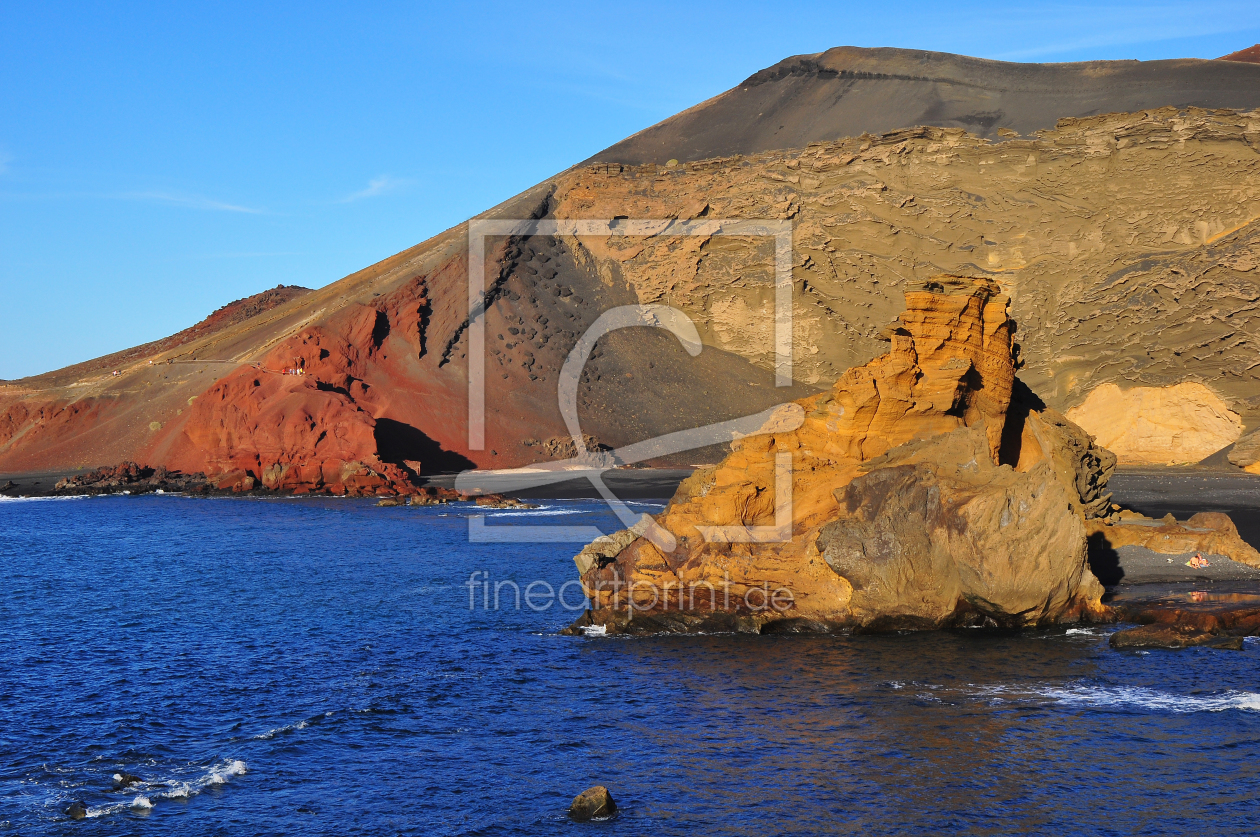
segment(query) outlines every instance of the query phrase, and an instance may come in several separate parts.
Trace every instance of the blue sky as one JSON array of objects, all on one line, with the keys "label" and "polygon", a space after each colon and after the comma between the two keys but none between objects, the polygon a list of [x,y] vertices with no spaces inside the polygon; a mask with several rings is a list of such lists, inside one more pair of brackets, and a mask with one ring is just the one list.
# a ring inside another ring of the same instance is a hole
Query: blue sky
[{"label": "blue sky", "polygon": [[720,92],[784,57],[843,45],[909,47],[1020,61],[1213,57],[1260,42],[1260,6],[1252,2],[1036,4],[1006,2],[699,4],[375,4],[371,10],[319,3],[220,3],[191,10],[170,4],[0,2],[0,379],[34,374],[171,334],[230,301],[282,283],[320,287],[448,228],[650,124]]}]

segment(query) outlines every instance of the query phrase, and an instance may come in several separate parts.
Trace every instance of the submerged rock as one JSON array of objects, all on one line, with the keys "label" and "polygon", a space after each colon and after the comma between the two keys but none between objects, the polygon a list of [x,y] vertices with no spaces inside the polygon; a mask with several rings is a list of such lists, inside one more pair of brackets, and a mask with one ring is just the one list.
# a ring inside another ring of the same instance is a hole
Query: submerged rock
[{"label": "submerged rock", "polygon": [[602,628],[606,633],[716,629],[722,625],[761,632],[781,627],[794,630],[936,628],[954,624],[1039,625],[1106,617],[1102,587],[1087,566],[1085,521],[1110,509],[1105,487],[1117,461],[1074,424],[1045,406],[1018,382],[1007,297],[989,280],[940,277],[906,294],[907,309],[887,332],[891,352],[844,374],[830,391],[796,402],[804,416],[796,430],[777,419],[755,435],[736,440],[726,460],[685,480],[657,522],[676,543],[639,527],[594,542],[575,559],[594,610],[573,626],[573,632]]},{"label": "submerged rock", "polygon": [[122,790],[134,784],[142,783],[144,781],[141,777],[125,772],[113,774],[113,786],[114,790]]},{"label": "submerged rock", "polygon": [[72,820],[81,820],[87,817],[88,810],[86,805],[81,800],[73,800],[64,810],[64,814]]},{"label": "submerged rock", "polygon": [[588,821],[612,816],[616,810],[616,806],[607,788],[603,785],[591,787],[574,798],[569,810],[569,817],[576,821]]},{"label": "submerged rock", "polygon": [[1204,646],[1225,650],[1242,650],[1244,642],[1243,636],[1223,636],[1209,631],[1199,630],[1191,626],[1164,624],[1153,624],[1120,631],[1113,634],[1108,642],[1113,649],[1180,649],[1197,646]]}]

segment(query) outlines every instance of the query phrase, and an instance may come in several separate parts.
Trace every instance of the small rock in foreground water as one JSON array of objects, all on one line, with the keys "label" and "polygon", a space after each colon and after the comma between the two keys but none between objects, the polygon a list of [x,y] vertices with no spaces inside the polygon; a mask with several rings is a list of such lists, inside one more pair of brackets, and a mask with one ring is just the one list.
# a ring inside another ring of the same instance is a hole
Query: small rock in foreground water
[{"label": "small rock in foreground water", "polygon": [[588,821],[593,819],[610,817],[616,810],[616,806],[606,786],[594,786],[577,796],[573,801],[569,810],[569,816],[576,821]]}]

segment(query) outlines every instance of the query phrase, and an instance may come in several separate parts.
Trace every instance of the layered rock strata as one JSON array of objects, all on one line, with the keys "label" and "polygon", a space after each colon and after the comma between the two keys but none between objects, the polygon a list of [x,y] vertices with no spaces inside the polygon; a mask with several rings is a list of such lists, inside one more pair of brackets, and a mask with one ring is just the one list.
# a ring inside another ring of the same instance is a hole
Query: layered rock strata
[{"label": "layered rock strata", "polygon": [[1076,426],[1023,392],[1013,399],[1016,365],[1007,298],[992,281],[942,276],[906,293],[906,311],[886,333],[892,350],[864,366],[848,370],[828,392],[799,401],[804,421],[794,431],[771,428],[737,441],[721,464],[699,471],[683,483],[657,523],[675,539],[674,550],[631,529],[594,542],[575,558],[593,609],[573,627],[613,631],[690,630],[729,627],[742,630],[933,628],[959,624],[1044,625],[1101,615],[1102,587],[1086,565],[1086,519],[1107,509],[1105,485],[1116,460]]}]

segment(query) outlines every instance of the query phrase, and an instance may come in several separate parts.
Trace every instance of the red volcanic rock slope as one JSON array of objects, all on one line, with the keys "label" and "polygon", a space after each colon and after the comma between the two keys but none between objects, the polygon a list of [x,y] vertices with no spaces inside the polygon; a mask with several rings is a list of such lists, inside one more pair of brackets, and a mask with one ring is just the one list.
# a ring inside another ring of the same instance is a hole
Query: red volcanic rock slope
[{"label": "red volcanic rock slope", "polygon": [[[428,280],[451,274],[447,287],[463,288],[465,264],[459,247],[428,247],[429,260],[414,260],[415,249],[391,258],[319,292],[280,288],[230,305],[180,335],[79,366],[0,386],[0,471],[71,470],[130,459],[213,476],[225,487],[250,479],[274,488],[335,491],[405,486],[412,476],[404,462],[426,459],[431,469],[472,464],[456,456],[440,457],[441,445],[410,426],[418,414],[436,426],[451,426],[437,417],[463,408],[463,375],[453,374],[419,387],[410,384],[430,354]],[[407,421],[389,418],[405,412]],[[383,449],[394,461],[381,460]]]},{"label": "red volcanic rock slope", "polygon": [[[249,299],[175,337],[43,376],[0,384],[0,473],[84,469],[126,461],[208,474],[221,488],[259,486],[300,492],[367,493],[410,491],[419,474],[524,464],[564,450],[568,435],[557,404],[557,373],[578,337],[607,307],[638,301],[628,284],[609,281],[575,259],[568,246],[554,236],[491,239],[488,244],[486,449],[468,450],[467,380],[468,298],[467,227],[459,227],[318,291]],[[640,329],[603,340],[586,366],[579,404],[586,434],[611,445],[738,416],[813,390],[803,387],[775,388],[772,372],[712,347],[693,360],[673,337]],[[546,212],[549,190],[540,186],[494,211],[505,218],[537,217]]]},{"label": "red volcanic rock slope", "polygon": [[1249,63],[1260,63],[1260,44],[1258,44],[1222,57],[1219,60]]}]

